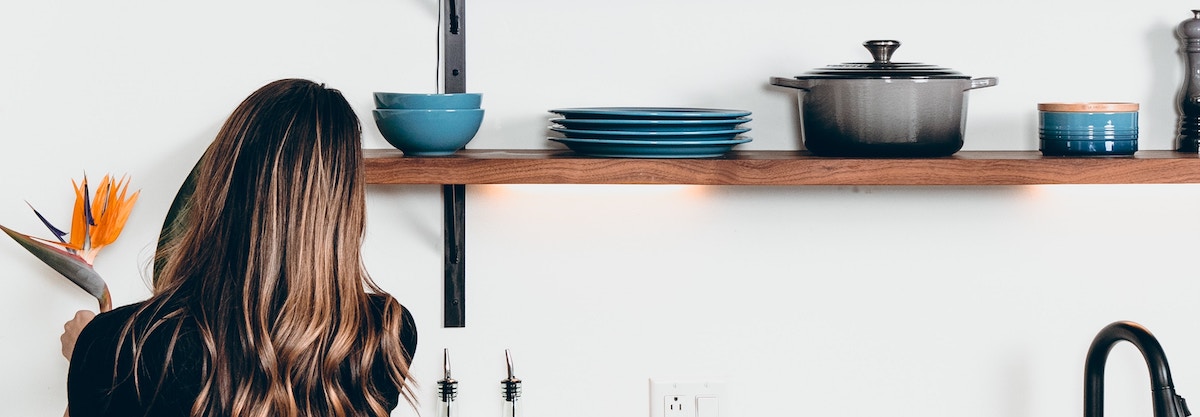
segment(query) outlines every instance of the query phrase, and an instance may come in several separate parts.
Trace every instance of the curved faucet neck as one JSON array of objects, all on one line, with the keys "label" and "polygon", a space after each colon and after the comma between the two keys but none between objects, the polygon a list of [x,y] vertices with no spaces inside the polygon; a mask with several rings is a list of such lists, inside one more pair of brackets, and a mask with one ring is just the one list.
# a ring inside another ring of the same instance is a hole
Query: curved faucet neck
[{"label": "curved faucet neck", "polygon": [[1121,341],[1128,341],[1138,348],[1146,362],[1150,375],[1155,417],[1185,417],[1190,415],[1182,398],[1175,393],[1167,359],[1159,342],[1149,331],[1137,323],[1122,321],[1112,323],[1104,328],[1097,334],[1088,351],[1085,366],[1085,417],[1103,417],[1104,393],[1104,372],[1108,356],[1115,344]]}]

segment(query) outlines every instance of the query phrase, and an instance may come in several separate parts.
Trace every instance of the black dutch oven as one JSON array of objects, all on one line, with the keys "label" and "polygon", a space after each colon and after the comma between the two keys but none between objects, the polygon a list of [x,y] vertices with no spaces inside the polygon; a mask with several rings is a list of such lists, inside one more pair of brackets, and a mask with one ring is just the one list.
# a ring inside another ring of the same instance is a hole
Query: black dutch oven
[{"label": "black dutch oven", "polygon": [[972,78],[956,71],[927,64],[891,62],[891,55],[901,42],[891,40],[872,40],[862,44],[873,54],[874,62],[840,64],[814,70],[793,78],[771,77],[772,85],[799,89],[804,146],[814,154],[830,156],[944,156],[953,154],[962,148],[966,120],[967,90],[995,86],[999,81],[996,77]]}]

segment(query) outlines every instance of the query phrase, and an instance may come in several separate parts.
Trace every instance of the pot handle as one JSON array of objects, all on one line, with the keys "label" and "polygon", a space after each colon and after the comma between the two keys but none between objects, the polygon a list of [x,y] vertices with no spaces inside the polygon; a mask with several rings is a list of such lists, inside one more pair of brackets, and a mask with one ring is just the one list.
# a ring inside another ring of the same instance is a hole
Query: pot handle
[{"label": "pot handle", "polygon": [[970,86],[966,90],[982,88],[994,86],[998,84],[998,77],[983,77],[981,78],[977,78],[971,79]]},{"label": "pot handle", "polygon": [[811,87],[811,80],[779,77],[771,77],[770,81],[772,85],[799,89],[808,91]]}]

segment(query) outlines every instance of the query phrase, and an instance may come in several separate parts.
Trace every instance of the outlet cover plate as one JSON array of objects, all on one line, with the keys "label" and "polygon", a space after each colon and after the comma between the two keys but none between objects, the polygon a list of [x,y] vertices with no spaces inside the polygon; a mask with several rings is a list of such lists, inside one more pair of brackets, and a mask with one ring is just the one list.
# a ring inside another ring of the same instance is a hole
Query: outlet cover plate
[{"label": "outlet cover plate", "polygon": [[720,416],[728,415],[726,411],[729,401],[726,391],[726,385],[723,381],[715,379],[677,379],[651,378],[649,382],[649,417],[696,417],[700,411],[707,411],[705,415],[713,415],[713,410],[698,410],[697,405],[698,398],[715,398],[718,409],[715,415]]}]

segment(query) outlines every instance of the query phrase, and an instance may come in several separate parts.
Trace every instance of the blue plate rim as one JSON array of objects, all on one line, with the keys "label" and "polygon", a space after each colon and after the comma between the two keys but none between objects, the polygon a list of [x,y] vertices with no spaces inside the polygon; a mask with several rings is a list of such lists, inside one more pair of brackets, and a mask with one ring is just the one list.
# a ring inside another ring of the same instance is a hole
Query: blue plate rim
[{"label": "blue plate rim", "polygon": [[606,125],[623,125],[655,126],[659,125],[676,127],[681,126],[701,125],[742,124],[754,120],[750,118],[710,119],[584,119],[556,118],[549,121],[553,123],[562,124],[564,121],[568,123],[593,124]]},{"label": "blue plate rim", "polygon": [[730,146],[745,143],[752,141],[752,137],[740,136],[734,139],[715,141],[659,141],[625,140],[589,139],[563,138],[548,138],[549,140],[564,143],[619,145],[624,145],[640,147],[650,146],[655,147],[685,147],[706,146],[711,147]]},{"label": "blue plate rim", "polygon": [[571,129],[551,126],[549,130],[565,134],[593,135],[600,136],[639,136],[643,137],[650,136],[668,137],[689,136],[710,136],[733,135],[749,132],[752,129],[748,128],[721,130],[695,131],[628,131],[606,130],[589,130]]},{"label": "blue plate rim", "polygon": [[752,112],[744,110],[708,108],[678,107],[577,107],[573,108],[560,108],[548,110],[551,113],[560,114],[569,118],[571,113],[576,114],[598,116],[634,116],[643,118],[654,117],[677,119],[696,118],[733,118],[749,116]]}]

